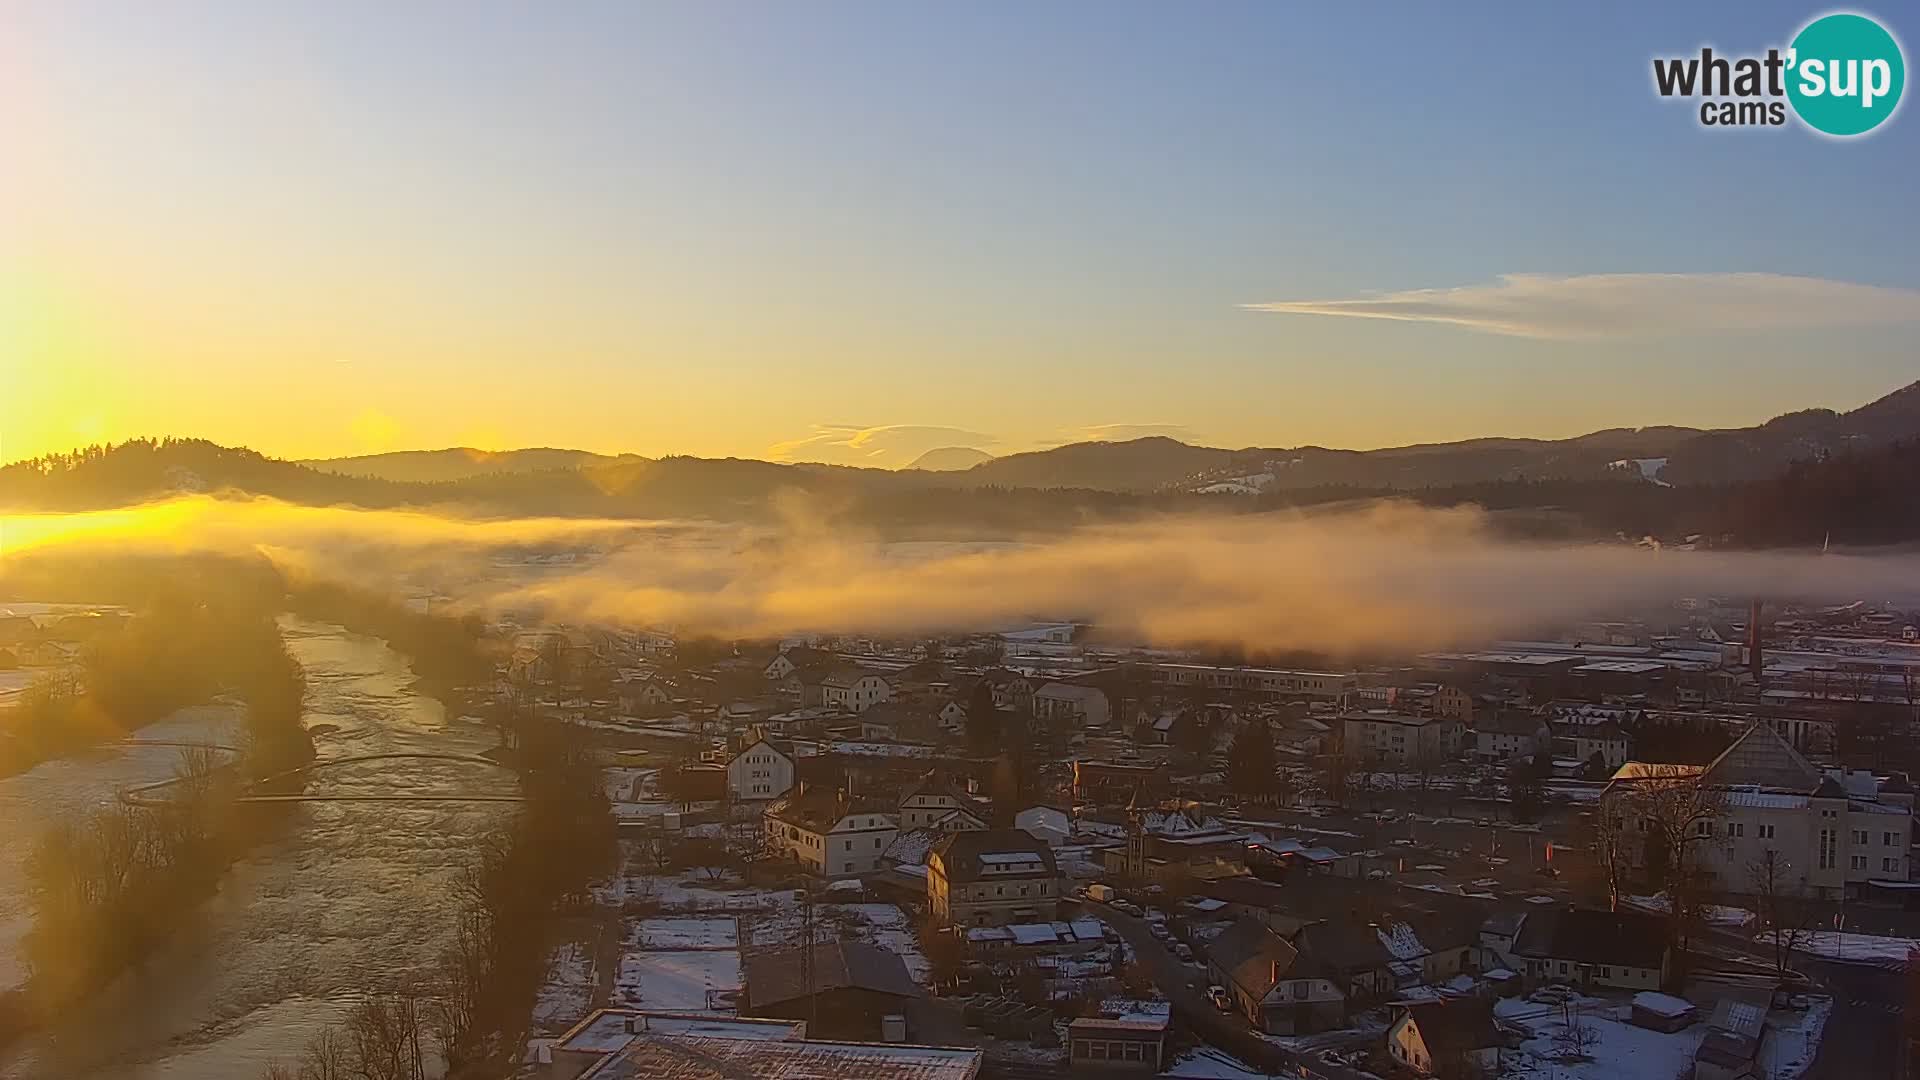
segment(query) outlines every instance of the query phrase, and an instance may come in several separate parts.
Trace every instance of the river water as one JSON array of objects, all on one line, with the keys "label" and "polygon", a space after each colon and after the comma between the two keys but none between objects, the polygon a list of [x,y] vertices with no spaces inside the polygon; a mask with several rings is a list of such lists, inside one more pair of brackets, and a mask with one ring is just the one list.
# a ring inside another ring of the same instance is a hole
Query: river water
[{"label": "river water", "polygon": [[[185,920],[176,936],[141,966],[0,1060],[0,1078],[61,1077],[73,1080],[256,1080],[274,1057],[291,1058],[321,1028],[338,1020],[357,993],[390,989],[430,974],[457,912],[457,883],[474,856],[477,840],[514,810],[503,803],[369,803],[316,801],[236,812],[272,812],[285,817],[271,839],[234,865],[216,895]],[[478,754],[495,744],[493,731],[475,722],[447,717],[438,702],[418,692],[406,661],[380,641],[324,625],[287,618],[282,624],[290,649],[307,671],[306,719],[322,762],[386,753]],[[31,924],[22,893],[21,862],[32,836],[50,819],[111,800],[122,786],[171,776],[178,751],[166,748],[116,747],[0,781],[0,989],[21,981],[17,938]],[[340,765],[314,773],[309,794],[513,794],[516,782],[503,771],[469,763],[400,759]],[[212,706],[183,712],[136,735],[142,741],[236,741],[238,709]]]}]

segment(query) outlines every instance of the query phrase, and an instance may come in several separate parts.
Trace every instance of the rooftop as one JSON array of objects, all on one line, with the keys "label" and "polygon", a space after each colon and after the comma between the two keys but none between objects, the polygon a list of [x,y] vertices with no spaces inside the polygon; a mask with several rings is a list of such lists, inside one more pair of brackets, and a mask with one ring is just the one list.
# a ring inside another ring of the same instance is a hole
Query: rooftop
[{"label": "rooftop", "polygon": [[898,1044],[848,1043],[803,1041],[771,1042],[702,1035],[649,1035],[637,1037],[621,1051],[583,1074],[582,1080],[839,1080],[858,1077],[862,1080],[972,1080],[979,1075],[983,1055],[979,1050]]}]

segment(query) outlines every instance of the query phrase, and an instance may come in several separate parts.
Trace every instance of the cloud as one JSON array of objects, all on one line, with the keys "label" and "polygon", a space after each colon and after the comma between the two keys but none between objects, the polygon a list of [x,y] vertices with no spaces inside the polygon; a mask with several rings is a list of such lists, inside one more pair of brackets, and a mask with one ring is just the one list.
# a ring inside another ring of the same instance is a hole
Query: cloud
[{"label": "cloud", "polygon": [[1054,445],[1094,441],[1123,441],[1156,436],[1163,436],[1191,443],[1198,437],[1192,428],[1185,425],[1166,423],[1109,423],[1088,426],[1068,430]]},{"label": "cloud", "polygon": [[1250,309],[1269,312],[1446,324],[1494,334],[1547,339],[1597,339],[1873,325],[1920,321],[1920,290],[1871,286],[1819,278],[1763,273],[1627,273],[1570,276],[1512,274],[1490,284],[1384,293],[1346,299],[1277,301],[1242,305]]},{"label": "cloud", "polygon": [[999,443],[995,436],[958,428],[933,425],[816,425],[810,435],[773,444],[766,452],[770,461],[813,462],[881,468],[903,468],[928,450],[944,447],[958,446],[982,449]]},{"label": "cloud", "polygon": [[[266,499],[237,501],[198,496],[128,510],[0,518],[9,552],[0,558],[0,587],[23,551],[86,555],[208,553],[267,556],[288,569],[374,588],[406,583],[438,589],[478,612],[536,610],[555,620],[594,620],[732,637],[770,637],[812,632],[916,635],[979,630],[1036,615],[1088,619],[1116,640],[1164,646],[1236,645],[1255,650],[1359,654],[1437,648],[1551,631],[1575,619],[1665,610],[1679,596],[1764,596],[1830,602],[1870,596],[1906,603],[1920,580],[1920,555],[1652,552],[1628,546],[1547,544],[1504,539],[1475,508],[1439,510],[1392,502],[1318,513],[1178,515],[1080,529],[1019,543],[887,543],[823,518],[804,500],[789,502],[781,526],[553,519],[475,521],[430,513],[291,506]],[[512,564],[528,547],[577,551],[574,564],[527,570]]]}]

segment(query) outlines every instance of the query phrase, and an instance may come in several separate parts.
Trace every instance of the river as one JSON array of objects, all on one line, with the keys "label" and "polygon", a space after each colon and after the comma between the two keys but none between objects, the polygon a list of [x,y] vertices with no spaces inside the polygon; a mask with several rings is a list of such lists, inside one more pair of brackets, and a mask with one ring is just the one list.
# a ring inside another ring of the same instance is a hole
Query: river
[{"label": "river", "polygon": [[[274,1057],[291,1059],[318,1030],[338,1020],[357,993],[390,989],[430,973],[453,925],[458,881],[474,857],[476,839],[514,810],[502,803],[367,803],[318,801],[236,812],[274,812],[286,816],[273,838],[236,864],[212,896],[151,959],[0,1060],[0,1079],[59,1076],[71,1080],[256,1080]],[[492,729],[468,720],[448,719],[438,702],[419,692],[406,660],[380,641],[321,624],[286,618],[281,624],[291,651],[307,672],[306,719],[322,762],[386,753],[478,754],[495,744]],[[19,983],[18,937],[30,924],[24,905],[21,862],[30,839],[46,821],[112,799],[122,786],[171,776],[177,750],[123,745],[36,768],[0,782],[0,989]],[[515,794],[512,775],[475,764],[401,759],[342,765],[315,773],[307,788],[313,794]],[[240,717],[232,706],[209,706],[180,713],[137,734],[139,740],[235,742]]]}]

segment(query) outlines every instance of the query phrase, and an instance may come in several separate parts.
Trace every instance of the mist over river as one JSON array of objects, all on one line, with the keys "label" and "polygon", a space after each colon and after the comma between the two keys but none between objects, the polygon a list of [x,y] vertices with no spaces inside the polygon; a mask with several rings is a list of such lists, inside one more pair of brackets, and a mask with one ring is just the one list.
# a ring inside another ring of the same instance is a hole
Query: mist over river
[{"label": "mist over river", "polygon": [[[356,993],[389,989],[430,975],[453,927],[459,878],[474,858],[476,841],[515,807],[501,803],[315,802],[236,810],[279,814],[281,823],[227,873],[217,894],[184,918],[177,934],[141,965],[0,1058],[0,1078],[255,1080],[274,1057],[291,1059],[315,1032],[339,1019]],[[290,617],[281,624],[290,649],[306,672],[305,724],[320,731],[315,740],[320,762],[386,753],[478,754],[496,743],[491,728],[446,716],[439,703],[419,692],[405,659],[378,640]],[[25,980],[18,939],[31,926],[22,865],[33,838],[47,822],[111,801],[123,786],[172,776],[177,749],[120,745],[38,767],[0,782],[0,990]],[[402,759],[349,764],[318,771],[307,784],[311,794],[516,795],[511,774],[475,764]],[[238,708],[216,705],[185,711],[135,734],[142,741],[207,741],[234,746],[240,737]]]}]

